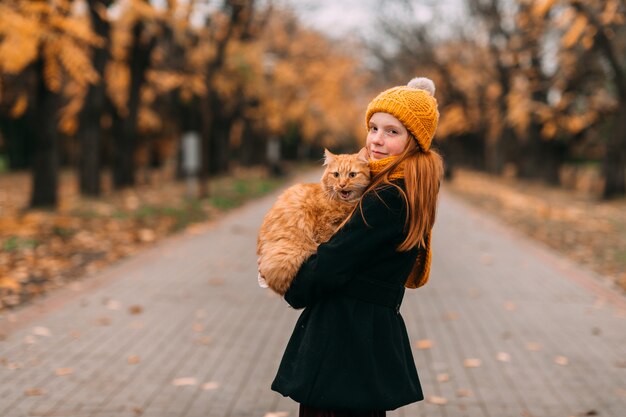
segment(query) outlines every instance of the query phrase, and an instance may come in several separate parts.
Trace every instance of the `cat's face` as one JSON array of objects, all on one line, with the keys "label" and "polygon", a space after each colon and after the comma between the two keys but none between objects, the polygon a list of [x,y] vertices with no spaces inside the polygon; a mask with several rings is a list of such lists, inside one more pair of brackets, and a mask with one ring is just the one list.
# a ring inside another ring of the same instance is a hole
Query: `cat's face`
[{"label": "cat's face", "polygon": [[370,171],[367,156],[367,152],[364,147],[358,154],[345,154],[335,155],[326,150],[325,155],[325,161],[326,169],[322,178],[322,185],[326,193],[330,198],[347,202],[355,202],[360,198],[364,190],[370,184]]}]

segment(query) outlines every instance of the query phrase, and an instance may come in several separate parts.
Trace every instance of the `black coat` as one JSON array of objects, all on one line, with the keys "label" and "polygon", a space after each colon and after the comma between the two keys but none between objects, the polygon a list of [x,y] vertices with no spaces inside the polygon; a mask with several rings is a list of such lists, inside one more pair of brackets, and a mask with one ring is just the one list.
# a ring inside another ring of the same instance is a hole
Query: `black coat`
[{"label": "black coat", "polygon": [[369,193],[363,198],[361,210],[356,210],[347,224],[326,243],[319,246],[317,252],[304,263],[284,297],[293,308],[305,308],[298,320],[279,367],[272,389],[301,403],[315,408],[344,410],[390,410],[424,399],[415,366],[405,325],[398,310],[404,293],[404,284],[416,258],[417,250],[399,252],[395,249],[407,236],[404,230],[405,212],[403,199],[396,187],[387,187],[375,193]]}]

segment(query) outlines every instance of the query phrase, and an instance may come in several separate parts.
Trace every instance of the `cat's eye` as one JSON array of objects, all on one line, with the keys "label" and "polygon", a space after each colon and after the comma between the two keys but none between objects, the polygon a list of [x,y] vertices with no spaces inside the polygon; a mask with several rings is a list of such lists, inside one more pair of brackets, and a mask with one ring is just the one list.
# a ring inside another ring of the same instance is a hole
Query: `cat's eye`
[{"label": "cat's eye", "polygon": [[357,174],[355,173],[357,172],[350,172],[349,175],[350,178],[355,178]]},{"label": "cat's eye", "polygon": [[339,173],[338,172],[334,172],[332,173],[335,178],[338,178],[339,177]]}]

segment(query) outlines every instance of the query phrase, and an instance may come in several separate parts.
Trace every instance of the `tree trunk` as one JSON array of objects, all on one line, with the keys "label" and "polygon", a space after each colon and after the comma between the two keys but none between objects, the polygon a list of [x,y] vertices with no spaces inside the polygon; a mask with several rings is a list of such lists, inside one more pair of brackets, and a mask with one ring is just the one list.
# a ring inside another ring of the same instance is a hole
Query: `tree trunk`
[{"label": "tree trunk", "polygon": [[615,124],[611,134],[608,139],[606,146],[605,157],[603,163],[603,172],[605,183],[603,194],[603,199],[608,199],[623,196],[626,192],[626,101],[621,101],[615,119]]},{"label": "tree trunk", "polygon": [[130,67],[131,79],[129,89],[128,114],[121,120],[121,137],[117,135],[115,140],[116,148],[114,167],[114,184],[115,188],[120,188],[135,185],[135,151],[137,146],[138,136],[138,116],[140,104],[140,91],[145,79],[145,72],[149,65],[150,57],[151,52],[155,45],[155,39],[151,38],[146,45],[142,44],[143,23],[137,23],[133,29],[133,44],[129,55],[131,59],[129,63]]},{"label": "tree trunk", "polygon": [[58,172],[59,166],[57,120],[58,104],[58,96],[46,88],[42,75],[43,63],[39,61],[37,71],[39,82],[37,96],[37,102],[34,109],[35,137],[35,145],[32,169],[32,191],[30,203],[30,207],[56,207],[58,200]]},{"label": "tree trunk", "polygon": [[212,119],[214,116],[214,111],[211,106],[212,100],[210,96],[214,93],[211,90],[207,95],[201,98],[200,104],[202,117],[201,118],[201,143],[200,150],[201,154],[200,161],[199,184],[199,198],[205,198],[209,196],[210,190],[209,182],[210,172],[211,151],[212,127]]},{"label": "tree trunk", "polygon": [[[99,83],[90,86],[81,115],[78,137],[81,144],[81,148],[79,168],[80,182],[80,191],[82,195],[96,196],[100,195],[101,191],[100,173],[101,165],[100,155],[101,135],[100,118],[103,112],[105,95],[103,75],[109,52],[107,48],[94,49],[93,64],[101,79]],[[89,9],[94,30],[98,36],[108,40],[110,27],[109,23],[101,19],[96,9],[99,5],[108,6],[111,1],[89,0]]]}]

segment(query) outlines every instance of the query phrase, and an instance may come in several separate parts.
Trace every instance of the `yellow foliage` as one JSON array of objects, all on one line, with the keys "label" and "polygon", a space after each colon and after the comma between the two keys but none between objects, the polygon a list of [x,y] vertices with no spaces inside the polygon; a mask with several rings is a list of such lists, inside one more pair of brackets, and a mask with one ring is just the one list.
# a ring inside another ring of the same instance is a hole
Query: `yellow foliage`
[{"label": "yellow foliage", "polygon": [[64,16],[56,14],[54,14],[49,17],[48,22],[52,29],[56,29],[60,32],[84,44],[96,47],[102,47],[105,45],[105,41],[94,33],[91,29],[88,19],[82,20],[74,18],[68,18]]},{"label": "yellow foliage", "polygon": [[160,130],[162,126],[161,119],[159,115],[147,106],[143,106],[139,108],[138,119],[138,126],[141,133],[146,133],[155,132]]},{"label": "yellow foliage", "polygon": [[25,93],[21,93],[18,97],[14,104],[9,113],[11,117],[16,118],[18,118],[22,116],[26,110],[28,105],[28,97]]},{"label": "yellow foliage", "polygon": [[599,19],[603,25],[609,25],[619,20],[618,16],[621,16],[618,14],[619,4],[619,0],[606,0],[605,8]]},{"label": "yellow foliage", "polygon": [[105,71],[106,87],[107,93],[120,115],[123,117],[128,113],[127,103],[128,105],[128,96],[130,81],[130,69],[126,63],[118,61],[109,61],[106,66]]},{"label": "yellow foliage", "polygon": [[528,86],[528,81],[519,76],[514,79],[513,88],[506,97],[508,111],[506,117],[510,125],[517,131],[520,136],[523,136],[525,131],[530,124],[531,118],[532,101],[529,95]]},{"label": "yellow foliage", "polygon": [[542,138],[547,139],[553,139],[558,131],[556,123],[550,122],[544,125],[540,133]]},{"label": "yellow foliage", "polygon": [[82,85],[75,81],[70,81],[65,87],[62,94],[69,100],[62,108],[60,112],[59,129],[61,132],[69,136],[74,135],[78,129],[79,123],[78,119],[81,111],[84,106],[84,101],[88,90],[88,86]]},{"label": "yellow foliage", "polygon": [[535,17],[542,18],[548,13],[554,4],[555,4],[556,0],[535,0],[532,9],[532,13]]},{"label": "yellow foliage", "polygon": [[470,130],[470,124],[468,120],[463,107],[458,104],[453,104],[442,109],[437,132],[437,137],[443,138],[464,133]]},{"label": "yellow foliage", "polygon": [[90,57],[85,50],[67,38],[60,39],[59,54],[60,61],[65,69],[75,81],[84,85],[90,83],[94,84],[99,81],[99,76],[92,66]]},{"label": "yellow foliage", "polygon": [[37,58],[40,39],[42,34],[40,26],[35,19],[30,19],[14,10],[10,6],[0,4],[0,71],[10,74],[17,74]]},{"label": "yellow foliage", "polygon": [[178,72],[169,71],[149,70],[146,75],[147,80],[154,88],[156,92],[161,94],[169,92],[181,86],[184,80],[184,76]]},{"label": "yellow foliage", "polygon": [[48,42],[43,49],[44,59],[43,77],[47,87],[51,92],[58,92],[61,90],[62,80],[62,70],[58,60],[59,52],[59,42]]},{"label": "yellow foliage", "polygon": [[577,16],[569,30],[566,32],[561,41],[564,48],[569,48],[576,44],[576,43],[580,37],[585,31],[587,27],[588,21],[587,17],[581,14]]}]

